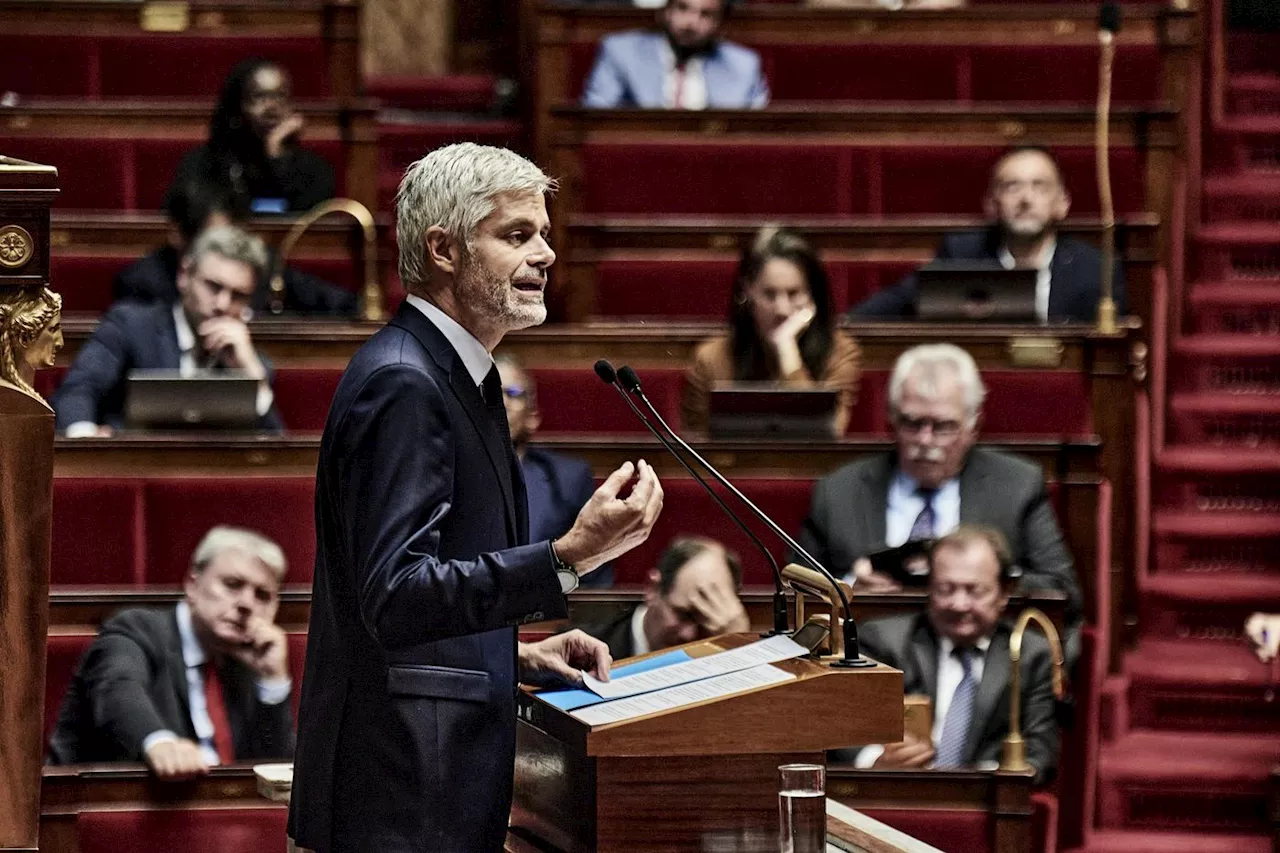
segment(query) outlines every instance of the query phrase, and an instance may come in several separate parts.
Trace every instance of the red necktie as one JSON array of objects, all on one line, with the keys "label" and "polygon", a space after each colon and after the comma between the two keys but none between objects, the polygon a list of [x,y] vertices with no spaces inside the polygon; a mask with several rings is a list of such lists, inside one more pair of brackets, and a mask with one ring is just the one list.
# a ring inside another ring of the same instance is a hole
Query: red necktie
[{"label": "red necktie", "polygon": [[232,763],[235,759],[235,751],[232,733],[221,685],[216,665],[212,662],[207,662],[202,668],[202,672],[207,712],[214,728],[213,738],[215,749],[222,765]]}]

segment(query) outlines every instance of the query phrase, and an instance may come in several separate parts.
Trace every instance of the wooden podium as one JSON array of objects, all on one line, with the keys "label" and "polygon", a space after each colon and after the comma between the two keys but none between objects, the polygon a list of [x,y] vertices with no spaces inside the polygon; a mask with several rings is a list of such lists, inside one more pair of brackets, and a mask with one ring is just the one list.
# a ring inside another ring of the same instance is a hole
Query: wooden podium
[{"label": "wooden podium", "polygon": [[[795,675],[795,679],[630,720],[592,727],[538,698],[538,693],[525,688],[517,699],[519,721],[511,835],[562,853],[747,849],[776,850],[778,765],[794,762],[825,763],[826,749],[901,740],[903,728],[902,672],[883,665],[862,669],[834,669],[823,661],[799,658],[773,665]],[[743,646],[759,638],[753,634],[729,634],[681,646],[693,658]]]}]

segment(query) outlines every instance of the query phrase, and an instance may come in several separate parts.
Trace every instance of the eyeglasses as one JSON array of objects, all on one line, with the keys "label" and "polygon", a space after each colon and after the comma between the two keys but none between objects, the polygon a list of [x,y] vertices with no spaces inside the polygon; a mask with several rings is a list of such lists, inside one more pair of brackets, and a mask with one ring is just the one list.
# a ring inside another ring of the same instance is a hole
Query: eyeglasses
[{"label": "eyeglasses", "polygon": [[958,420],[938,420],[930,418],[915,418],[900,414],[895,417],[895,425],[903,433],[909,435],[920,435],[927,427],[935,438],[948,439],[956,437],[964,425]]}]

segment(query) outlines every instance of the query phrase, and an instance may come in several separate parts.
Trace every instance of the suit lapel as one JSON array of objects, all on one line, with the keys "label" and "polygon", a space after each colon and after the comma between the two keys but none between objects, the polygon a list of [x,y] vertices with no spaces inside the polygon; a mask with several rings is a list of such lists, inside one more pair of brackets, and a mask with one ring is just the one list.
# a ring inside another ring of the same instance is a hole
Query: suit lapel
[{"label": "suit lapel", "polygon": [[661,108],[665,106],[664,99],[666,64],[663,54],[662,48],[665,35],[655,33],[652,38],[646,40],[638,45],[638,51],[643,54],[641,61],[632,69],[638,73],[634,81],[635,105],[642,108]]},{"label": "suit lapel", "polygon": [[867,497],[855,511],[860,512],[864,535],[863,541],[870,544],[870,547],[877,550],[885,547],[886,531],[887,495],[894,468],[887,454],[876,467],[867,473],[867,487],[864,492]]},{"label": "suit lapel", "polygon": [[[448,373],[450,388],[468,416],[499,480],[506,513],[505,519],[508,535],[513,544],[520,542],[513,481],[513,465],[509,462],[505,448],[483,400],[481,389],[477,386],[458,355],[442,332],[420,311],[405,301],[390,324],[409,331],[425,348],[440,368]],[[523,480],[519,485],[523,496]]]},{"label": "suit lapel", "polygon": [[1070,244],[1060,238],[1056,245],[1054,255],[1050,265],[1050,288],[1048,306],[1048,313],[1049,317],[1058,316],[1066,316],[1072,314],[1071,306],[1066,303],[1071,294],[1067,287],[1058,286],[1070,276],[1070,268],[1075,260]]},{"label": "suit lapel", "polygon": [[[973,713],[966,742],[966,762],[972,763],[988,731],[994,727],[999,727],[1002,721],[998,715],[1002,699],[1010,687],[1011,673],[1009,658],[1008,631],[1000,627],[995,633],[984,657],[984,671],[974,701]],[[1006,708],[1003,716],[1007,716]]]},{"label": "suit lapel", "polygon": [[194,724],[191,717],[190,696],[181,638],[178,628],[176,612],[176,608],[169,611],[168,618],[163,621],[165,632],[164,641],[164,664],[171,687],[178,699],[178,706],[182,714],[183,727],[187,735],[194,736]]},{"label": "suit lapel", "polygon": [[985,472],[974,462],[977,458],[972,450],[969,459],[959,478],[960,496],[960,519],[962,523],[979,523],[983,522],[982,509],[985,505],[985,486],[987,477]]},{"label": "suit lapel", "polygon": [[155,339],[160,350],[158,354],[159,363],[174,369],[179,369],[181,362],[181,352],[178,344],[176,327],[172,311],[172,306],[165,304],[157,306],[155,317],[157,333]]},{"label": "suit lapel", "polygon": [[923,692],[933,698],[936,707],[937,697],[938,641],[925,617],[920,616],[912,635],[911,650],[913,661],[918,669],[918,674],[923,687]]}]

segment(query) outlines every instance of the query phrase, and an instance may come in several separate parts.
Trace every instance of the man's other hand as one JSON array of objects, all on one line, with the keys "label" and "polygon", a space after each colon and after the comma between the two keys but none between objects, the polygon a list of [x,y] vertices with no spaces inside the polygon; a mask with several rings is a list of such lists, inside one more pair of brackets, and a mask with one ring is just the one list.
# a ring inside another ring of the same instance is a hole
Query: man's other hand
[{"label": "man's other hand", "polygon": [[932,743],[908,733],[902,742],[885,745],[883,754],[878,758],[873,766],[878,769],[889,768],[923,768],[933,761],[935,756],[935,750]]},{"label": "man's other hand", "polygon": [[207,774],[209,769],[198,744],[187,739],[163,740],[153,744],[145,751],[144,759],[158,778],[173,781],[193,778]]},{"label": "man's other hand", "polygon": [[519,648],[520,677],[522,681],[532,684],[543,685],[567,682],[572,685],[582,684],[581,671],[585,670],[600,681],[608,681],[612,660],[606,644],[576,628],[535,643],[520,643]]},{"label": "man's other hand", "polygon": [[[566,534],[555,541],[554,546],[560,559],[573,566],[581,576],[629,551],[647,539],[661,511],[663,503],[663,490],[655,471],[643,459],[635,466],[629,461],[613,472],[595,492],[580,512],[573,526]],[[619,495],[635,474],[636,480],[625,500]]]}]

